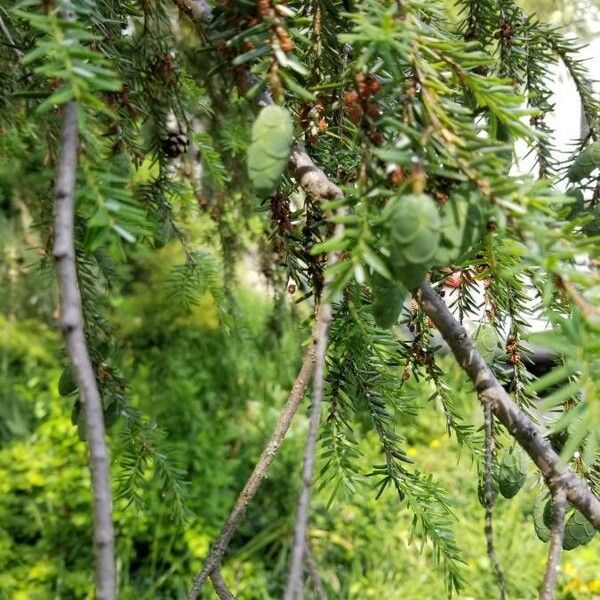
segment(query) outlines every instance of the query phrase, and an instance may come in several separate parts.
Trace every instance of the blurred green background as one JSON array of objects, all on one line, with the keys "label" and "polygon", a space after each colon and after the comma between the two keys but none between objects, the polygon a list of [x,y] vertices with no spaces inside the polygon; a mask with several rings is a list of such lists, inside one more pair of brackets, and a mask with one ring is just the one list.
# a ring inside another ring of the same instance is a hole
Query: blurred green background
[{"label": "blurred green background", "polygon": [[[139,503],[127,506],[126,499],[117,500],[116,513],[120,599],[185,598],[185,591],[260,452],[292,383],[306,331],[297,329],[301,309],[288,299],[275,304],[264,294],[243,286],[235,298],[236,336],[218,322],[216,304],[207,292],[191,310],[180,309],[168,294],[171,266],[181,259],[173,243],[159,250],[141,251],[108,313],[117,338],[124,341],[118,365],[129,386],[129,402],[165,430],[172,459],[186,471],[188,518],[182,522],[173,519],[170,503],[160,486],[149,475]],[[5,236],[2,275],[5,282],[0,331],[0,599],[15,600],[91,598],[90,498],[85,446],[71,421],[73,397],[61,397],[56,389],[65,361],[53,321],[50,276],[46,269],[22,267],[36,261],[15,237]],[[337,500],[327,509],[328,489],[321,490],[314,499],[310,538],[325,585],[333,598],[419,599],[444,597],[443,577],[433,566],[429,549],[410,543],[410,517],[390,490],[377,500],[367,478],[354,497]],[[239,600],[280,598],[285,578],[302,448],[307,423],[305,402],[268,479],[249,510],[225,564],[224,575]],[[489,599],[498,595],[486,553],[483,532],[483,511],[477,500],[477,472],[468,453],[445,435],[443,413],[427,400],[431,391],[413,383],[406,394],[422,407],[417,420],[397,425],[409,444],[408,452],[422,471],[434,474],[451,498],[456,517],[455,532],[465,560],[465,589],[460,598]],[[547,548],[534,536],[530,510],[539,487],[533,468],[524,489],[510,501],[498,498],[496,513],[496,547],[506,573],[510,598],[534,598],[543,573]],[[600,538],[564,556],[558,596],[561,600],[600,597]],[[479,423],[478,403],[459,372],[448,359],[446,379],[463,414]],[[111,435],[115,480],[127,452],[118,422]],[[378,442],[369,436],[362,440],[365,474],[380,460]]]},{"label": "blurred green background", "polygon": [[[262,292],[243,285],[228,302],[235,307],[235,336],[218,316],[219,307],[208,292],[188,311],[168,295],[172,267],[183,260],[174,243],[159,249],[137,251],[130,271],[118,274],[120,285],[106,312],[116,338],[124,342],[112,355],[128,387],[130,404],[165,431],[170,460],[185,472],[187,517],[183,521],[174,518],[170,497],[152,475],[153,463],[144,472],[145,483],[136,503],[120,497],[115,509],[120,599],[129,600],[182,598],[263,447],[294,378],[308,331],[297,326],[304,310],[287,297],[275,303]],[[73,398],[58,394],[58,381],[66,363],[56,326],[53,274],[33,249],[41,240],[28,239],[29,216],[0,212],[0,571],[0,600],[82,599],[92,597],[90,494],[85,445],[72,422]],[[329,489],[319,490],[312,503],[310,542],[330,598],[419,600],[445,597],[443,578],[433,565],[430,549],[410,542],[410,516],[390,490],[377,500],[367,477],[356,495],[327,504]],[[308,403],[304,404],[272,469],[235,538],[222,572],[238,600],[280,599],[285,581]],[[496,599],[498,592],[486,553],[483,531],[484,512],[477,499],[477,472],[470,455],[446,435],[442,411],[428,400],[431,390],[413,382],[406,391],[422,409],[410,424],[399,420],[398,427],[409,443],[408,453],[423,472],[434,474],[452,500],[456,521],[454,529],[465,560],[463,599]],[[532,469],[526,485],[512,500],[497,499],[495,524],[497,552],[506,575],[510,599],[534,599],[544,571],[547,547],[534,537],[531,510],[540,485]],[[557,595],[560,600],[600,598],[600,536],[588,545],[564,554]],[[540,11],[545,20],[568,25],[585,38],[596,4],[529,0],[525,7]],[[445,361],[447,383],[466,418],[480,424],[477,400],[450,359]],[[114,480],[121,484],[132,458],[119,421],[111,433]],[[365,475],[380,459],[378,441],[367,434],[361,441]],[[194,237],[199,246],[205,245],[207,223],[201,223]],[[208,585],[204,597],[213,597]]]}]

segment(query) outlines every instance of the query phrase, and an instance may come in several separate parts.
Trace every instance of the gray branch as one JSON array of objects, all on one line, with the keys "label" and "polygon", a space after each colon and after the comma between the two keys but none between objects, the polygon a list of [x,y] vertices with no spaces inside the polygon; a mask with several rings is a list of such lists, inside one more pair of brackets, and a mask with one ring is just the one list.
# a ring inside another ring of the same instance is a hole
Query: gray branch
[{"label": "gray branch", "polygon": [[320,578],[316,562],[312,553],[309,543],[307,538],[305,546],[305,558],[308,575],[316,600],[327,600],[327,595]]},{"label": "gray branch", "polygon": [[78,287],[74,241],[74,214],[78,137],[78,108],[76,103],[71,102],[66,105],[61,135],[60,155],[58,163],[55,185],[55,215],[54,246],[60,302],[60,325],[80,393],[85,421],[87,441],[89,448],[93,501],[95,572],[96,596],[97,600],[114,600],[116,587],[113,525],[111,516],[112,502],[109,468],[109,459],[105,436],[103,409],[94,371],[85,339],[81,297]]},{"label": "gray branch", "polygon": [[443,300],[428,282],[424,282],[418,289],[419,299],[425,312],[431,319],[444,339],[448,344],[459,364],[472,381],[482,403],[489,406],[493,414],[527,453],[542,473],[550,490],[557,486],[564,486],[568,501],[581,511],[597,530],[600,530],[600,501],[586,484],[576,474],[569,465],[564,463],[552,447],[549,441],[503,388],[479,353],[465,330],[453,316]]},{"label": "gray branch", "polygon": [[220,600],[236,600],[235,597],[228,588],[222,576],[220,569],[216,568],[212,573],[210,577],[215,591]]},{"label": "gray branch", "polygon": [[[294,538],[291,555],[291,565],[284,598],[288,600],[300,600],[302,593],[302,589],[309,509],[310,494],[314,468],[316,444],[320,419],[320,410],[324,383],[325,361],[329,337],[329,329],[332,318],[332,307],[327,301],[319,305],[315,326],[316,349],[315,358],[315,368],[312,392],[312,401],[304,459],[300,492],[294,529]],[[323,297],[328,297],[327,285],[323,292]]]},{"label": "gray branch", "polygon": [[213,573],[219,566],[226,550],[245,513],[247,507],[255,495],[267,473],[272,462],[288,430],[293,417],[299,406],[314,370],[315,364],[316,336],[314,334],[312,343],[306,353],[302,367],[295,381],[286,404],[280,414],[277,424],[255,467],[246,483],[217,539],[213,545],[205,561],[202,569],[195,579],[189,594],[189,600],[196,600],[207,577]]},{"label": "gray branch", "polygon": [[493,429],[493,417],[488,403],[484,407],[485,441],[485,533],[488,556],[493,567],[498,585],[501,600],[505,600],[506,596],[506,589],[504,577],[495,549],[494,543],[493,522],[494,491],[493,486],[493,448],[494,444]]},{"label": "gray branch", "polygon": [[559,486],[554,491],[552,497],[552,527],[548,559],[544,579],[540,593],[539,600],[552,600],[560,567],[560,561],[565,523],[566,495],[564,488]]}]

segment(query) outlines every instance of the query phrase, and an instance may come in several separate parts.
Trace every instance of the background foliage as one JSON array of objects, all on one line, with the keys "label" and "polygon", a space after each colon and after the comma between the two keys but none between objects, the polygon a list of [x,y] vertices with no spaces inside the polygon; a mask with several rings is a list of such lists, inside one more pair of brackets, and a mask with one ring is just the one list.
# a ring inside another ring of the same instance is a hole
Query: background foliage
[{"label": "background foliage", "polygon": [[[290,315],[298,309],[288,301],[278,308],[247,287],[237,299],[239,325],[246,334],[234,337],[218,324],[215,303],[207,293],[190,312],[174,309],[163,284],[178,253],[172,245],[139,258],[145,274],[112,302],[111,321],[127,343],[119,365],[130,384],[132,404],[163,426],[168,443],[186,474],[190,517],[184,522],[175,521],[158,485],[150,481],[143,487],[141,506],[128,506],[126,498],[117,502],[118,555],[121,599],[181,598],[259,452],[294,376],[302,332],[294,329]],[[63,365],[57,333],[37,317],[8,320],[3,316],[0,343],[2,366],[2,443],[0,450],[0,595],[2,599],[91,598],[89,487],[85,448],[71,421],[72,399],[59,396],[56,388]],[[338,598],[423,598],[424,593],[437,597],[444,594],[443,576],[430,568],[429,547],[420,555],[417,544],[409,544],[411,514],[400,506],[392,490],[377,499],[370,483],[359,494],[327,504],[331,490],[323,489],[316,498],[310,536],[326,588]],[[477,468],[466,449],[460,451],[446,433],[442,406],[429,399],[429,384],[412,384],[406,398],[423,407],[417,420],[401,419],[398,428],[407,441],[407,454],[425,472],[432,472],[448,492],[456,519],[456,538],[466,564],[463,571],[467,584],[460,598],[490,599],[497,591],[485,551],[482,510],[477,498]],[[224,571],[237,598],[280,598],[285,579],[293,515],[288,510],[294,502],[306,417],[299,418],[240,532]],[[511,501],[499,499],[496,512],[497,550],[505,565],[518,556],[519,569],[506,569],[511,598],[533,598],[544,568],[547,548],[533,534],[531,507],[539,489],[532,473],[525,488]],[[558,597],[562,600],[599,597],[600,548],[598,539],[567,554]],[[458,411],[479,423],[475,400],[461,373],[446,359],[444,380],[453,390]],[[371,433],[361,441],[361,471],[364,476],[379,459],[377,438]],[[113,470],[117,479],[127,446],[116,444]],[[28,289],[29,274],[10,284],[19,299],[17,288]],[[114,432],[117,443],[123,434]]]},{"label": "background foliage", "polygon": [[[460,598],[491,598],[497,591],[485,550],[477,485],[482,453],[481,417],[471,387],[450,360],[434,358],[435,341],[423,312],[406,306],[401,319],[415,336],[412,340],[375,327],[366,282],[371,270],[386,272],[385,231],[380,216],[383,201],[407,192],[415,157],[429,175],[428,192],[443,202],[458,182],[490,204],[490,224],[477,251],[456,264],[487,285],[485,318],[501,332],[509,321],[514,358],[505,374],[517,401],[530,408],[537,392],[518,357],[528,318],[543,308],[555,329],[540,340],[578,361],[561,382],[568,393],[584,385],[589,395],[559,394],[558,408],[568,416],[581,409],[594,418],[576,420],[567,454],[571,458],[597,425],[598,347],[592,326],[566,298],[557,282],[566,273],[582,290],[584,303],[597,301],[597,280],[575,268],[580,253],[598,257],[596,232],[584,229],[599,219],[575,213],[549,181],[565,171],[565,156],[554,149],[544,117],[551,111],[548,66],[559,57],[574,77],[594,136],[598,105],[572,44],[507,1],[501,14],[489,3],[464,1],[444,18],[444,3],[406,2],[407,27],[380,3],[306,2],[276,30],[257,18],[255,2],[222,3],[216,13],[209,53],[186,21],[175,21],[169,2],[73,2],[73,18],[63,19],[64,3],[29,0],[0,8],[12,40],[3,32],[0,102],[0,274],[5,292],[0,297],[0,598],[91,598],[89,482],[78,394],[58,394],[68,364],[55,331],[56,303],[51,257],[52,182],[62,104],[78,101],[82,141],[79,155],[76,242],[87,333],[111,433],[120,598],[181,598],[261,449],[293,380],[308,331],[309,302],[323,285],[322,261],[314,249],[344,251],[335,285],[346,292],[338,304],[329,356],[317,495],[309,534],[327,590],[337,598],[423,598],[462,588]],[[331,240],[321,207],[301,200],[288,176],[268,200],[248,186],[244,162],[256,99],[268,86],[277,101],[284,100],[300,125],[303,139],[324,168],[348,188],[345,238]],[[248,599],[282,597],[306,419],[300,418],[237,536],[224,572],[237,598]],[[525,487],[513,501],[497,500],[497,545],[512,598],[532,598],[539,583],[548,549],[534,537],[530,512],[541,486],[532,468]],[[562,599],[600,597],[599,539],[566,555],[559,592]],[[534,147],[541,182],[509,175],[513,140]],[[474,309],[473,290],[464,284],[458,301],[461,317]],[[597,181],[590,177],[582,184],[590,210],[597,201]],[[243,94],[235,84],[246,68],[257,78]],[[592,472],[596,449],[591,441],[579,472]],[[538,290],[539,307],[526,306],[526,284]],[[514,29],[497,31],[507,14]],[[315,6],[326,23],[316,23]]]}]

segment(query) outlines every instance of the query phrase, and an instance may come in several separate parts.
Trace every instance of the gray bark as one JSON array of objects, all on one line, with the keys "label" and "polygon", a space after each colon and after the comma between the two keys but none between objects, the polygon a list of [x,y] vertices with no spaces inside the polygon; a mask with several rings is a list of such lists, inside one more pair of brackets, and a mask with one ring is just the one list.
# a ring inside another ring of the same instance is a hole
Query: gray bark
[{"label": "gray bark", "polygon": [[116,585],[111,487],[109,472],[109,459],[105,436],[103,409],[94,371],[85,339],[82,303],[77,280],[74,234],[75,193],[78,140],[78,108],[76,103],[71,102],[66,105],[61,135],[61,144],[55,184],[55,207],[54,256],[56,263],[60,304],[60,325],[67,348],[80,394],[85,421],[90,464],[93,502],[95,573],[96,599],[101,600],[114,600],[116,596]]}]

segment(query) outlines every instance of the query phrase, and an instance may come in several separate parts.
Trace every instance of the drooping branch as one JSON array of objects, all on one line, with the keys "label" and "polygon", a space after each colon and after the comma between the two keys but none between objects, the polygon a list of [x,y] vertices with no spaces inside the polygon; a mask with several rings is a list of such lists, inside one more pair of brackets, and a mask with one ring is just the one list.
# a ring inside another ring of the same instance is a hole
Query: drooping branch
[{"label": "drooping branch", "polygon": [[[291,555],[291,565],[285,593],[285,600],[299,600],[302,596],[302,590],[304,558],[306,553],[306,543],[311,485],[314,471],[315,453],[320,417],[320,410],[324,383],[325,361],[329,336],[329,329],[332,318],[332,307],[327,301],[319,305],[315,328],[316,347],[315,356],[315,368],[312,392],[312,403],[303,466],[301,485],[294,531],[294,538]],[[327,288],[325,288],[323,297],[327,298]]]},{"label": "drooping branch", "polygon": [[576,474],[569,465],[565,464],[554,450],[548,440],[526,414],[512,399],[498,381],[476,348],[466,331],[454,317],[443,300],[428,282],[423,282],[418,289],[418,296],[424,310],[433,322],[441,335],[450,347],[456,359],[473,383],[481,401],[484,405],[488,404],[493,414],[527,453],[540,470],[551,490],[556,486],[564,486],[568,501],[581,511],[597,530],[600,530],[600,501],[589,488]]},{"label": "drooping branch", "polygon": [[327,600],[327,596],[319,575],[318,568],[310,547],[308,539],[307,538],[305,546],[305,558],[307,571],[310,583],[316,600]]},{"label": "drooping branch", "polygon": [[210,577],[216,594],[222,600],[236,600],[235,597],[228,588],[222,576],[221,572],[219,568],[216,568],[212,573]]},{"label": "drooping branch", "polygon": [[506,596],[506,587],[503,573],[495,550],[493,528],[493,507],[495,499],[493,485],[493,448],[494,444],[493,429],[493,417],[489,406],[487,403],[484,408],[485,444],[485,531],[487,551],[490,561],[493,567],[498,585],[501,600],[505,600]]},{"label": "drooping branch", "polygon": [[541,600],[552,600],[560,566],[560,561],[565,523],[566,495],[564,488],[560,486],[554,490],[552,497],[552,526],[548,559],[544,578],[539,598]]},{"label": "drooping branch", "polygon": [[203,568],[194,580],[189,596],[189,600],[195,600],[198,596],[206,578],[218,568],[225,552],[246,511],[247,507],[255,495],[267,473],[272,462],[290,426],[291,421],[297,410],[314,371],[315,364],[316,336],[313,334],[313,340],[305,355],[302,367],[294,383],[286,404],[280,414],[277,424],[255,467],[240,494],[227,520],[204,562]]},{"label": "drooping branch", "polygon": [[61,145],[54,190],[55,198],[54,256],[56,263],[60,305],[60,325],[80,393],[86,428],[86,434],[89,450],[93,501],[95,572],[96,596],[97,600],[114,600],[116,592],[114,545],[114,535],[112,519],[112,501],[109,471],[109,460],[106,442],[103,409],[94,371],[85,339],[81,298],[77,278],[74,236],[74,217],[76,174],[78,143],[78,108],[76,102],[66,104],[60,141]]}]

